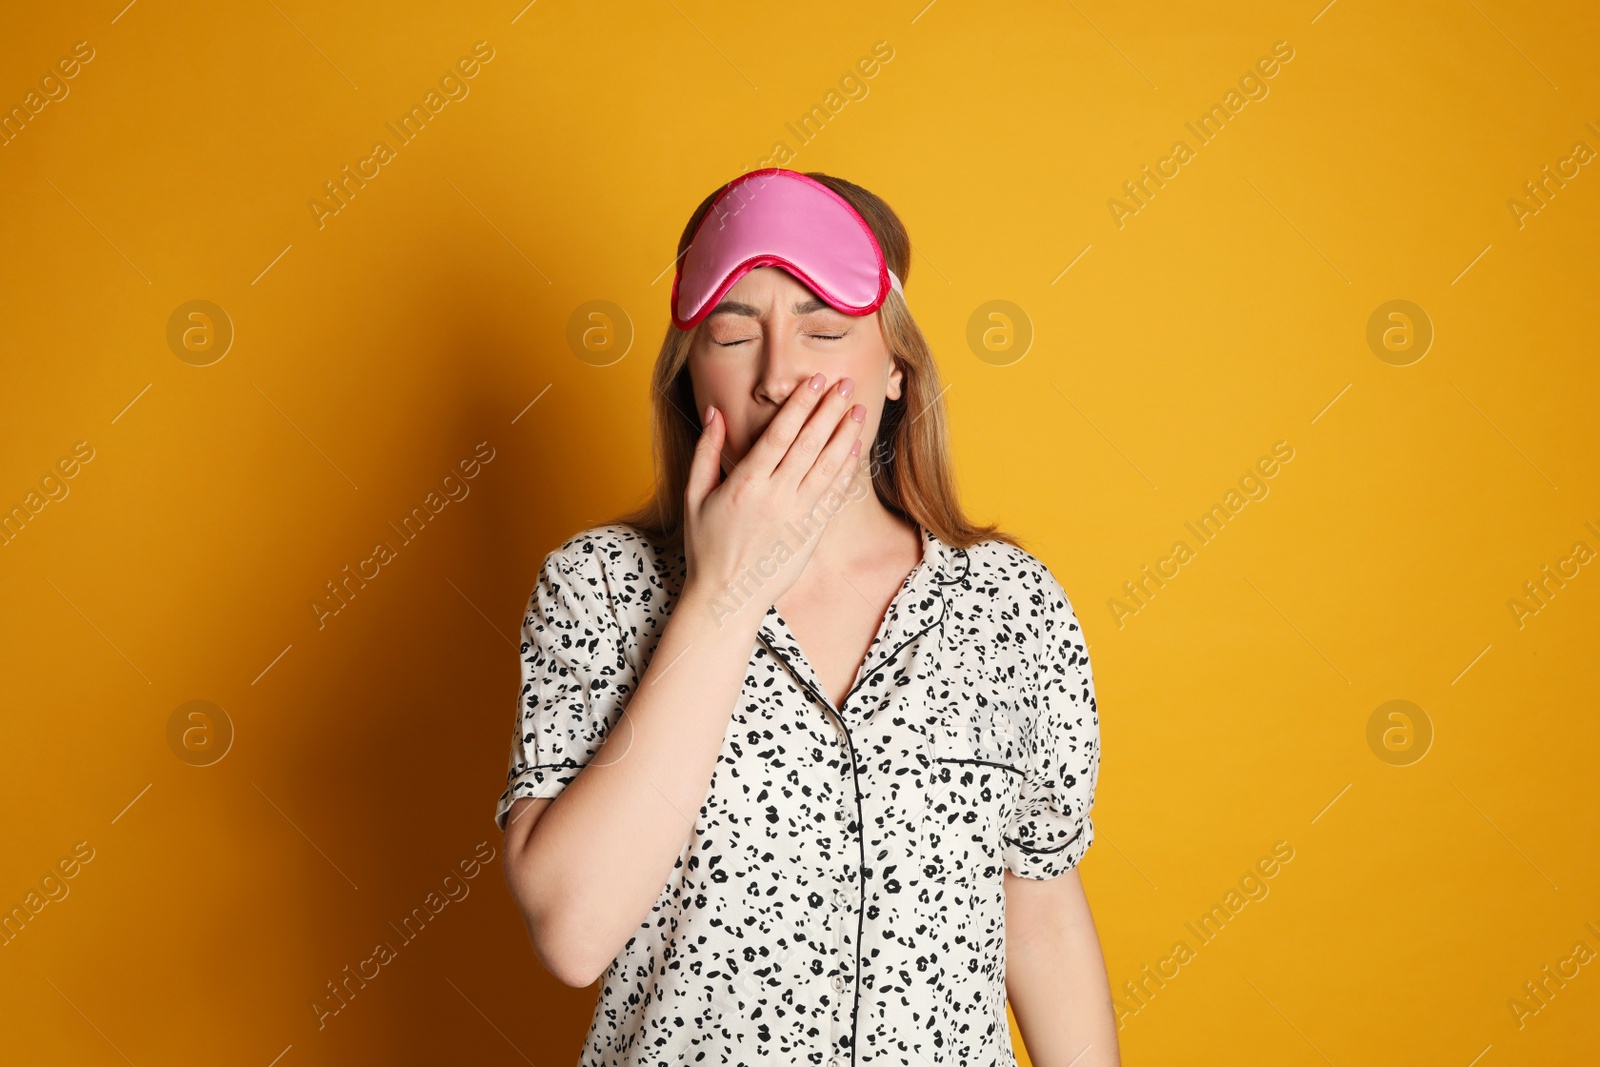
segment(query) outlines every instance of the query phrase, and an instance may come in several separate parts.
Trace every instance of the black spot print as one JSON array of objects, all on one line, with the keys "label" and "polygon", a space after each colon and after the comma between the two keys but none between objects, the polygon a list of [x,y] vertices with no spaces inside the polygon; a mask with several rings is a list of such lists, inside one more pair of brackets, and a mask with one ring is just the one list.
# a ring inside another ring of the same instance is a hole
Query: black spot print
[{"label": "black spot print", "polygon": [[[820,1067],[1015,1065],[1005,1008],[1004,874],[1047,880],[1076,867],[1095,837],[1090,816],[1099,768],[1099,723],[1090,666],[1079,622],[1061,585],[1038,558],[997,540],[958,550],[923,529],[923,557],[890,604],[842,707],[832,707],[781,614],[769,608],[689,843],[648,916],[605,973],[580,1065],[689,1064],[802,1064]],[[494,815],[501,829],[515,798],[557,796],[593,757],[642,678],[687,574],[682,551],[666,552],[631,527],[607,524],[574,536],[544,559],[522,626],[521,684],[506,783]]]}]

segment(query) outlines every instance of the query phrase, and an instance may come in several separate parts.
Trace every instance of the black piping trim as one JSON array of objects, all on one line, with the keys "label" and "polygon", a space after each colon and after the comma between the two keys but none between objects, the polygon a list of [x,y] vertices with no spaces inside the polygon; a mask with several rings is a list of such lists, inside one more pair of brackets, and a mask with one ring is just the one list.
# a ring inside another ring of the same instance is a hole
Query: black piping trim
[{"label": "black piping trim", "polygon": [[583,765],[572,759],[568,759],[558,763],[534,765],[522,765],[508,772],[506,780],[509,787],[518,777],[530,771],[578,767]]},{"label": "black piping trim", "polygon": [[[847,694],[841,706],[847,706],[850,700],[861,686],[886,663],[892,663],[909,643],[921,637],[936,625],[941,625],[948,613],[948,602],[940,588],[941,608],[939,618],[920,631],[907,638],[899,645],[870,669],[862,672],[860,678]],[[970,559],[966,550],[960,550],[964,566],[961,575],[952,579],[944,579],[942,569],[934,572],[933,579],[938,587],[965,581],[970,571]]]},{"label": "black piping trim", "polygon": [[[857,808],[858,844],[859,854],[858,875],[861,897],[865,898],[865,822],[860,789],[856,755],[849,729],[843,718],[830,702],[812,687],[763,633],[758,637],[773,656],[783,663],[808,694],[836,719],[844,736],[849,753]],[[857,1022],[859,1010],[860,990],[861,943],[864,933],[864,906],[858,909],[858,933],[855,945],[855,964],[851,978],[854,990],[851,1013],[851,1061],[854,1066],[857,1043]]]},{"label": "black piping trim", "polygon": [[893,663],[901,651],[913,641],[918,639],[944,621],[948,605],[941,590],[941,611],[939,617],[921,630],[908,637],[870,669],[863,672],[860,678],[847,694],[841,707],[847,706],[850,700],[867,680],[880,670],[886,664]]},{"label": "black piping trim", "polygon": [[971,563],[969,552],[965,549],[956,549],[960,554],[963,565],[962,573],[954,578],[946,579],[939,577],[944,571],[936,572],[935,577],[939,584],[944,585],[956,584],[966,581],[970,572]]},{"label": "black piping trim", "polygon": [[[859,891],[863,904],[858,910],[858,931],[855,946],[855,963],[851,980],[854,991],[851,1014],[850,1042],[852,1067],[856,1064],[858,1048],[858,1022],[861,991],[861,957],[864,928],[866,885],[865,838],[865,820],[859,781],[858,763],[850,731],[840,712],[805,679],[764,634],[760,632],[759,639],[778,660],[783,662],[796,681],[838,721],[850,753],[857,814],[859,860],[858,871]],[[892,662],[907,645],[942,624],[948,612],[948,600],[940,587],[964,580],[970,568],[969,560],[960,577],[949,581],[940,578],[941,571],[935,572],[936,590],[940,598],[941,608],[938,618],[902,642],[883,662]],[[845,706],[862,683],[858,682],[845,697]],[[862,672],[862,682],[879,668],[875,666],[872,670]],[[963,560],[967,560],[967,553],[962,549]]]},{"label": "black piping trim", "polygon": [[1016,767],[998,762],[976,759],[954,758],[933,758],[934,763],[968,763],[992,766],[1000,768],[1022,776],[1026,779],[1026,772]]},{"label": "black piping trim", "polygon": [[858,908],[858,928],[855,946],[855,960],[851,977],[853,992],[850,1040],[852,1067],[855,1063],[858,1044],[858,1019],[861,988],[861,955],[864,927],[866,884],[865,845],[865,822],[859,781],[858,762],[851,736],[840,715],[839,718],[851,756],[852,780],[855,785],[855,794],[858,811],[857,827],[859,858],[858,873],[860,904]]},{"label": "black piping trim", "polygon": [[1041,854],[1058,852],[1074,843],[1084,833],[1083,828],[1080,827],[1079,831],[1070,839],[1062,845],[1050,848],[1040,848],[1027,845],[1008,837],[1003,839],[1016,846],[1026,853],[1033,854]]}]

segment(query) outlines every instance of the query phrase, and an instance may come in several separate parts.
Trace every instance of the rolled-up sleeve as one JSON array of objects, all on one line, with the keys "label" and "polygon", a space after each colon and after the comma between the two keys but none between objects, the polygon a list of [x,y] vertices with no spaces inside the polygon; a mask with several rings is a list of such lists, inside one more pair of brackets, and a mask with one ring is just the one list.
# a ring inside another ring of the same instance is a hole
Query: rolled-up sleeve
[{"label": "rolled-up sleeve", "polygon": [[1021,738],[1027,763],[1027,778],[1004,833],[1003,854],[1006,869],[1016,876],[1034,879],[1051,879],[1077,866],[1095,836],[1090,815],[1099,771],[1099,726],[1093,679],[1083,634],[1069,599],[1057,580],[1045,569],[1042,588],[1044,608],[1039,615],[1040,637],[1032,682],[1025,697],[1031,704]]},{"label": "rolled-up sleeve", "polygon": [[553,798],[572,782],[600,748],[608,731],[625,706],[628,694],[619,682],[624,669],[619,626],[611,606],[598,556],[595,552],[573,551],[570,543],[546,557],[528,602],[521,631],[521,679],[505,787],[496,807],[495,822],[503,831],[509,810],[517,798]]}]

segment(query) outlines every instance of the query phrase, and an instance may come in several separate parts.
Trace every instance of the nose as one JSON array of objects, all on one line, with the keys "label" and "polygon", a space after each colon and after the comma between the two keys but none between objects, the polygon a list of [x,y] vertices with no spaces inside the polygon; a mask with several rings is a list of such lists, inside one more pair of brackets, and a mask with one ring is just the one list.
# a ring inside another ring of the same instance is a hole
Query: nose
[{"label": "nose", "polygon": [[781,406],[796,388],[803,387],[818,370],[793,332],[782,325],[764,324],[763,354],[764,364],[760,378],[760,392],[776,405]]}]

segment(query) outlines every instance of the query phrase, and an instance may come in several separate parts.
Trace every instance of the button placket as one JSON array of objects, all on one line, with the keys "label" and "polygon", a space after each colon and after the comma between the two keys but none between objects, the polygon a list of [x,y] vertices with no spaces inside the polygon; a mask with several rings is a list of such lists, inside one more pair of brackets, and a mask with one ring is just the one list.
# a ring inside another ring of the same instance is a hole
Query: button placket
[{"label": "button placket", "polygon": [[856,918],[855,910],[851,905],[851,896],[845,888],[837,886],[832,891],[834,907],[834,920],[833,942],[837,957],[837,969],[831,981],[836,992],[843,992],[849,983],[853,958],[850,931]]},{"label": "button placket", "polygon": [[[851,726],[901,730],[899,740],[925,744],[927,736],[911,715],[899,722],[886,709],[903,690],[899,672],[938,667],[945,619],[952,610],[945,587],[965,583],[971,566],[964,551],[952,554],[925,532],[927,548],[921,576],[903,586],[888,610],[852,688],[838,709],[820,694],[815,675],[774,606],[760,636],[767,651],[838,727],[845,754],[841,786],[832,815],[832,837],[844,847],[818,865],[828,888],[820,887],[834,935],[823,940],[827,955],[837,957],[825,975],[833,1002],[832,1036],[835,1053],[825,1067],[851,1067],[857,1038],[857,1011],[882,1013],[886,1007],[874,1004],[871,975],[875,973],[874,961],[865,957],[862,943],[874,939],[862,924],[880,922],[877,884],[888,878],[895,883],[887,891],[897,895],[906,879],[917,874],[919,818],[929,799],[924,776],[909,776],[886,783],[873,779],[870,770],[860,764]],[[960,573],[949,576],[945,564],[958,561]],[[892,748],[896,740],[885,736],[874,743]],[[897,668],[909,647],[912,663]]]}]

